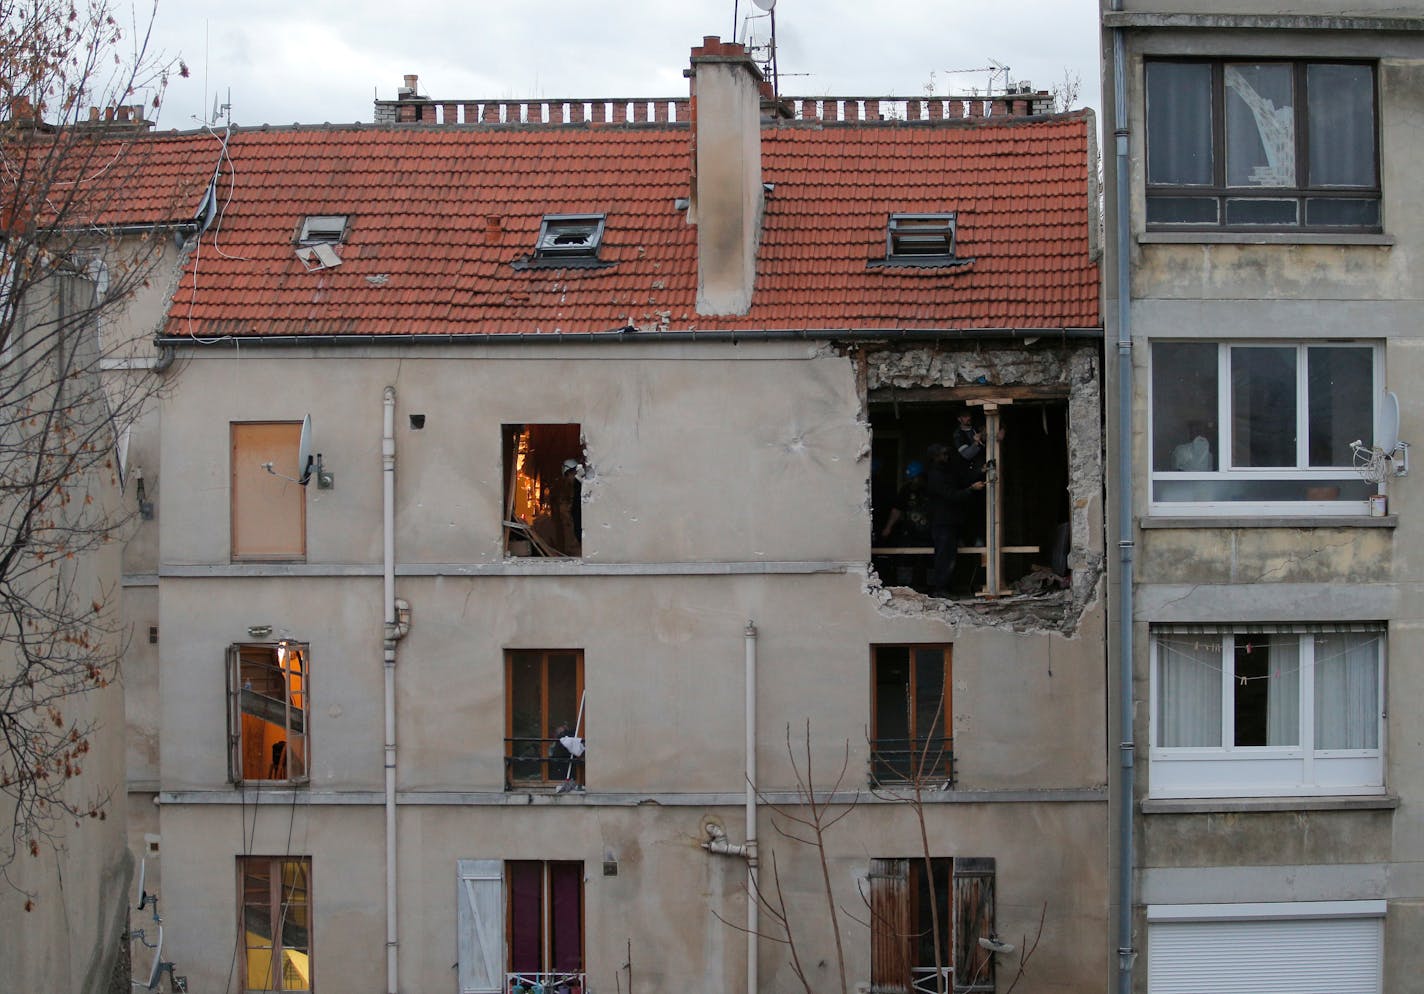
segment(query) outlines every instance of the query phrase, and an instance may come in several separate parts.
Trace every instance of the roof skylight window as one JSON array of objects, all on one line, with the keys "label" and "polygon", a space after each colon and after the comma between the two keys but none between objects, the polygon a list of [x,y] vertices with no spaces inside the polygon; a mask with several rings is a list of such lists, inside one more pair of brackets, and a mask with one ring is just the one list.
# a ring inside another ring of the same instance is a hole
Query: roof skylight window
[{"label": "roof skylight window", "polygon": [[348,215],[309,215],[303,219],[297,238],[298,243],[303,245],[326,244],[334,244],[342,242],[348,223]]},{"label": "roof skylight window", "polygon": [[887,229],[886,260],[894,262],[921,262],[954,260],[956,245],[956,213],[916,214],[891,214]]},{"label": "roof skylight window", "polygon": [[544,215],[536,244],[536,258],[596,258],[604,228],[605,214],[590,215]]}]

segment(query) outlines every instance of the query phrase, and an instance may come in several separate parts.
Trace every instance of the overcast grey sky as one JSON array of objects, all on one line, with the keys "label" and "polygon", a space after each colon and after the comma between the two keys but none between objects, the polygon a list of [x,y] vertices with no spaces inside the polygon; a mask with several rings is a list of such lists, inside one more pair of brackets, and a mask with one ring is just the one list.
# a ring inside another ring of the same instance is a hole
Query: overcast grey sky
[{"label": "overcast grey sky", "polygon": [[[158,122],[162,128],[189,129],[211,115],[214,95],[231,96],[233,122],[240,125],[371,121],[373,96],[392,99],[406,72],[420,75],[420,93],[440,99],[680,95],[687,90],[682,74],[690,49],[705,35],[732,35],[734,0],[322,0],[160,0],[152,48],[186,60],[192,77],[173,80]],[[1048,88],[1069,70],[1083,79],[1079,105],[1098,106],[1095,0],[1018,0],[1004,5],[981,0],[780,0],[776,9],[781,91],[790,95],[921,95],[933,72],[938,93],[986,87],[988,72],[946,72],[1007,64],[1010,78]],[[738,0],[740,19],[763,13],[748,0]],[[753,30],[765,35],[764,19]]]}]

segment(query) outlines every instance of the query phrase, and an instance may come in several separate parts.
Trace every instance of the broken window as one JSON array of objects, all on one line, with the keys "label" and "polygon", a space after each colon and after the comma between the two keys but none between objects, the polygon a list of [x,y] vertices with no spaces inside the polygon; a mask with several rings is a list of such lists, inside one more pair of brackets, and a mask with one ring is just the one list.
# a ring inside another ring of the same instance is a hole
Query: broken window
[{"label": "broken window", "polygon": [[579,557],[582,553],[582,485],[583,447],[579,424],[516,424],[502,426],[504,479],[504,549],[507,556]]},{"label": "broken window", "polygon": [[[1020,592],[1035,593],[1066,586],[1071,533],[1070,520],[1067,399],[1036,387],[929,388],[873,391],[869,400],[872,437],[871,483],[874,565],[883,582],[942,597],[996,596]],[[958,549],[948,557],[947,576],[934,576],[936,515],[946,544]],[[932,493],[937,477],[954,493],[949,499]],[[945,446],[945,459],[936,469],[934,446]]]},{"label": "broken window", "polygon": [[883,784],[909,781],[953,783],[952,739],[948,733],[952,720],[951,646],[872,646],[871,784]]},{"label": "broken window", "polygon": [[297,241],[300,245],[333,244],[341,242],[346,234],[348,215],[313,215],[304,218],[298,232]]},{"label": "broken window", "polygon": [[584,785],[584,748],[585,726],[582,652],[577,650],[507,650],[506,655],[506,700],[507,704],[506,783],[510,789],[553,785],[562,791],[580,788]]},{"label": "broken window", "polygon": [[[869,883],[872,994],[934,994],[946,990],[959,994],[995,990],[994,951],[981,945],[979,939],[995,940],[995,860],[991,858],[914,858],[871,859]],[[945,980],[941,985],[937,969]]]},{"label": "broken window", "polygon": [[494,860],[459,860],[458,869],[457,923],[459,990],[464,994],[498,994],[502,992],[556,991],[583,994],[585,987],[583,940],[583,865],[580,861]]},{"label": "broken window", "polygon": [[313,989],[311,931],[311,860],[305,857],[238,856],[239,883],[243,921],[242,989],[251,992],[309,991]]},{"label": "broken window", "polygon": [[596,258],[604,228],[605,214],[590,215],[545,215],[542,221],[536,245],[536,258]]},{"label": "broken window", "polygon": [[309,712],[308,645],[284,640],[275,644],[237,644],[228,649],[228,713],[229,777],[234,782],[305,782],[308,777],[308,718]]},{"label": "broken window", "polygon": [[305,489],[299,482],[303,468],[298,466],[301,422],[233,422],[231,427],[231,555],[233,560],[299,560],[305,558]]},{"label": "broken window", "polygon": [[894,262],[944,261],[955,259],[956,215],[952,213],[934,214],[892,214],[887,225],[886,246],[886,260]]}]

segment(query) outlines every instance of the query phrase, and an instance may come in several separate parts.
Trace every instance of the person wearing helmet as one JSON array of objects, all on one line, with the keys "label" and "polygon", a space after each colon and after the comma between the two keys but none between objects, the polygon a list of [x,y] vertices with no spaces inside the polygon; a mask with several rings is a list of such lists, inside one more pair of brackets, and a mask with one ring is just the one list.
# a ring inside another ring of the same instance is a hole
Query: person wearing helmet
[{"label": "person wearing helmet", "polygon": [[934,554],[930,580],[930,595],[934,597],[948,597],[958,551],[959,532],[965,527],[967,504],[986,487],[984,479],[976,475],[962,457],[948,445],[938,443],[930,445],[927,452],[929,462],[926,485],[930,510],[930,528]]},{"label": "person wearing helmet", "polygon": [[[898,491],[886,522],[880,533],[881,541],[899,547],[922,547],[930,544],[930,509],[924,464],[919,461],[911,461],[905,468],[905,481]],[[895,583],[913,586],[915,577],[915,556],[895,556],[892,560]]]}]

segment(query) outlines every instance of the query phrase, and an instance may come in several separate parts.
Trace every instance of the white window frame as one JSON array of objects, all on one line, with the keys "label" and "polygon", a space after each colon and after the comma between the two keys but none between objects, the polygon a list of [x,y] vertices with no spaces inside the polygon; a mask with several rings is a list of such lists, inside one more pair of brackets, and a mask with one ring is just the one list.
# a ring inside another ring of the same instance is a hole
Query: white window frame
[{"label": "white window frame", "polygon": [[[1274,634],[1294,634],[1300,639],[1299,660],[1300,671],[1299,744],[1288,746],[1234,746],[1234,699],[1235,633],[1229,630],[1198,636],[1221,639],[1221,745],[1216,747],[1166,747],[1159,745],[1160,639],[1194,637],[1168,628],[1154,628],[1150,642],[1149,730],[1150,798],[1203,798],[1220,797],[1378,795],[1383,791],[1386,699],[1387,633],[1382,627],[1377,633],[1377,690],[1379,710],[1375,749],[1314,749],[1314,631],[1283,631],[1281,626],[1259,626]],[[1244,632],[1252,626],[1230,626]]]},{"label": "white window frame", "polygon": [[[1317,482],[1321,485],[1345,481],[1355,483],[1361,479],[1353,465],[1323,467],[1309,465],[1308,349],[1317,348],[1369,348],[1373,351],[1371,398],[1373,434],[1378,436],[1384,391],[1384,349],[1376,341],[1302,340],[1202,340],[1164,338],[1151,340],[1149,352],[1147,423],[1149,482],[1149,514],[1159,516],[1231,516],[1250,515],[1369,516],[1369,500],[1267,501],[1211,499],[1196,501],[1166,501],[1155,498],[1158,482],[1251,482],[1277,480]],[[1217,430],[1212,442],[1220,468],[1202,473],[1155,469],[1154,441],[1156,412],[1151,362],[1155,361],[1155,345],[1198,344],[1217,345]],[[1256,347],[1296,347],[1296,466],[1279,468],[1236,467],[1229,465],[1233,450],[1231,431],[1231,349]],[[1377,493],[1386,492],[1383,483],[1372,488]]]}]

